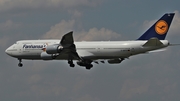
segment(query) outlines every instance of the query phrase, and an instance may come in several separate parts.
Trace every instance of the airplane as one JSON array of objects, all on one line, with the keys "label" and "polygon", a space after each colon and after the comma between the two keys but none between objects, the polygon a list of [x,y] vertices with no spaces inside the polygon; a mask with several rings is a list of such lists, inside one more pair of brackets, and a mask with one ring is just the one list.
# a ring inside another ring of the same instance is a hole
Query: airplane
[{"label": "airplane", "polygon": [[89,70],[93,67],[93,63],[99,64],[100,62],[105,63],[106,59],[109,64],[118,64],[122,62],[123,60],[127,59],[131,56],[137,55],[140,54],[147,53],[167,47],[171,45],[165,38],[169,29],[175,13],[166,13],[156,22],[141,36],[138,39],[130,41],[90,41],[74,42],[73,35],[73,31],[71,31],[64,35],[61,40],[22,40],[18,41],[5,50],[5,53],[19,60],[19,62],[18,66],[21,67],[23,66],[22,61],[22,59],[33,60],[67,60],[70,67],[75,67],[74,61],[77,61],[77,65],[82,66]]}]

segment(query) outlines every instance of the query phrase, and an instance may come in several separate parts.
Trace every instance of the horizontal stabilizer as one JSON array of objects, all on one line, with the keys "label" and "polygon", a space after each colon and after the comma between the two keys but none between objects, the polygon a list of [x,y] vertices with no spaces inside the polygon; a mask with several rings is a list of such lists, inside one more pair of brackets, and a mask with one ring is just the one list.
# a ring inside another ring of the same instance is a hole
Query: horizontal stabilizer
[{"label": "horizontal stabilizer", "polygon": [[171,44],[168,46],[179,46],[180,44]]},{"label": "horizontal stabilizer", "polygon": [[160,46],[164,44],[158,39],[156,38],[152,38],[150,39],[143,45],[144,47],[151,46]]},{"label": "horizontal stabilizer", "polygon": [[158,50],[151,51],[147,52],[149,53],[162,52],[168,50],[166,49],[160,49]]}]

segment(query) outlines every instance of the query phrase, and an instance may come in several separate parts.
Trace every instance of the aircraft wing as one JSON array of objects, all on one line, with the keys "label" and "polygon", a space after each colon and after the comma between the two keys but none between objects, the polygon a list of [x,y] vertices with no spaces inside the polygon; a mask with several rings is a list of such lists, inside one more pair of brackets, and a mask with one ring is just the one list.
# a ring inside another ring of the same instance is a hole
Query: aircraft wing
[{"label": "aircraft wing", "polygon": [[63,47],[63,51],[65,51],[62,53],[68,54],[70,59],[76,59],[80,60],[81,59],[76,51],[76,45],[75,47],[73,36],[72,37],[73,31],[72,31],[68,33],[63,36],[60,42],[60,43]]},{"label": "aircraft wing", "polygon": [[65,45],[70,45],[74,44],[74,40],[72,35],[73,33],[73,31],[72,31],[68,33],[63,36],[60,42],[60,44],[64,46]]}]

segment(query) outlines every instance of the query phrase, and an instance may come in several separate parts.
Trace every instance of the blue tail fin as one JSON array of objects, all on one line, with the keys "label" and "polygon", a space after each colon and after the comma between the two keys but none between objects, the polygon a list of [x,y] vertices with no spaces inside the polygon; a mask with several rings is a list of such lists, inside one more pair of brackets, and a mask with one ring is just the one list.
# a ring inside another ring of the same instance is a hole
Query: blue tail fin
[{"label": "blue tail fin", "polygon": [[159,39],[160,40],[164,40],[166,36],[170,26],[173,18],[175,14],[176,13],[167,13],[165,14],[152,26],[139,38],[136,40],[149,40],[151,38],[155,37]]}]

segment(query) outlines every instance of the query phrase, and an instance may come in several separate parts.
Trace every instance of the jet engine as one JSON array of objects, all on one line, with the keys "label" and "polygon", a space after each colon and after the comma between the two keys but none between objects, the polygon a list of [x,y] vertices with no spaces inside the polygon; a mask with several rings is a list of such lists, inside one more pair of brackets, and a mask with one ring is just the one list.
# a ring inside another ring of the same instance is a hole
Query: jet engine
[{"label": "jet engine", "polygon": [[49,54],[54,54],[59,53],[63,50],[63,46],[59,45],[60,44],[56,44],[54,45],[48,45],[46,48],[46,53]]},{"label": "jet engine", "polygon": [[46,52],[42,52],[41,54],[41,58],[44,60],[53,60],[55,57],[54,58],[53,54],[47,54]]}]

